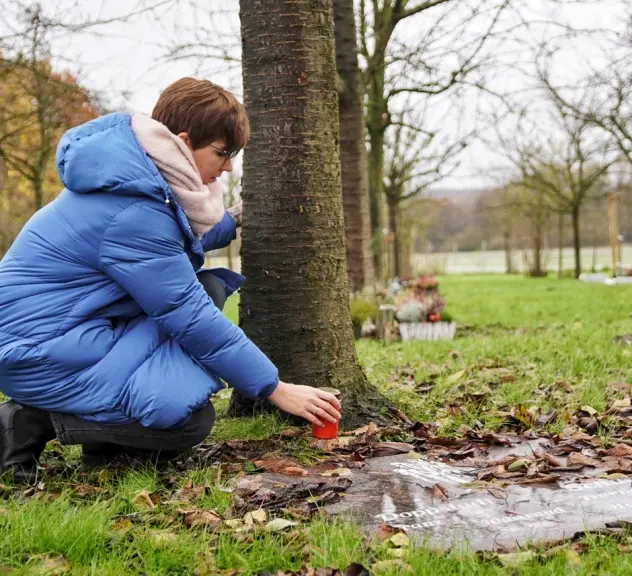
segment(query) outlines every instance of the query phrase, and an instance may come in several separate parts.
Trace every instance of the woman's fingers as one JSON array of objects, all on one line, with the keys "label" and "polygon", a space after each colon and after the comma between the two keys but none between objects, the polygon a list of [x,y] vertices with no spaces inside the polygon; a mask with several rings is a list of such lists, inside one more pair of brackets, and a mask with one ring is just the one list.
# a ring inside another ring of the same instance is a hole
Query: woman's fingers
[{"label": "woman's fingers", "polygon": [[341,406],[340,402],[337,397],[330,393],[316,389],[317,395],[321,400],[324,400],[331,404],[340,412]]},{"label": "woman's fingers", "polygon": [[326,401],[319,398],[318,397],[315,401],[316,410],[315,413],[319,418],[323,418],[327,420],[332,423],[338,422],[340,418],[340,413],[333,405]]},{"label": "woman's fingers", "polygon": [[324,427],[325,425],[315,414],[306,409],[300,414],[299,413],[300,416],[307,420],[311,423],[318,425],[320,427]]}]

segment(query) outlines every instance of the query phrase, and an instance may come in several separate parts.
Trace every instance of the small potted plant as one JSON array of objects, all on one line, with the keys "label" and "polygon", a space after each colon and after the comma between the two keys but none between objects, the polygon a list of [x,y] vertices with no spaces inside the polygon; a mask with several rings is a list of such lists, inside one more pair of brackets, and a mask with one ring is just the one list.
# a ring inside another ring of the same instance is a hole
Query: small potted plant
[{"label": "small potted plant", "polygon": [[362,328],[367,320],[371,320],[375,321],[377,317],[378,306],[375,300],[367,296],[359,296],[352,299],[351,304],[351,312],[354,335],[356,339],[360,339],[362,332]]}]

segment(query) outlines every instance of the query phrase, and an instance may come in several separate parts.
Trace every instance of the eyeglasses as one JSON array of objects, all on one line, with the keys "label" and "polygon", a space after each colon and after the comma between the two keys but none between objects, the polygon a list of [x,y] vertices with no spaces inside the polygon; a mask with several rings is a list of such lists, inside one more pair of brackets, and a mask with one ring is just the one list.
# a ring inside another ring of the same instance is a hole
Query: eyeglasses
[{"label": "eyeglasses", "polygon": [[211,144],[208,145],[218,152],[218,156],[219,156],[224,159],[224,163],[230,159],[232,159],[236,157],[239,151],[235,151],[229,152]]}]

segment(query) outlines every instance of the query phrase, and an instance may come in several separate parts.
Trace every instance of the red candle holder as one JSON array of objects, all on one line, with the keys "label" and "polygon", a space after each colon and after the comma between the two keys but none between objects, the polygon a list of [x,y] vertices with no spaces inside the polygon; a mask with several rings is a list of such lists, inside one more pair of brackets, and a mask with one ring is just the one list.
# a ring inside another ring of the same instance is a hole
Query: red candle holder
[{"label": "red candle holder", "polygon": [[[339,431],[339,422],[332,423],[327,420],[320,418],[324,425],[325,426],[320,426],[312,422],[312,435],[314,438],[327,440],[337,438]],[[321,388],[321,390],[328,392],[337,397],[341,394],[339,390],[332,388]]]},{"label": "red candle holder", "polygon": [[333,439],[337,437],[339,430],[339,426],[338,422],[332,423],[328,421],[324,421],[324,426],[320,426],[312,422],[312,436],[319,439]]}]

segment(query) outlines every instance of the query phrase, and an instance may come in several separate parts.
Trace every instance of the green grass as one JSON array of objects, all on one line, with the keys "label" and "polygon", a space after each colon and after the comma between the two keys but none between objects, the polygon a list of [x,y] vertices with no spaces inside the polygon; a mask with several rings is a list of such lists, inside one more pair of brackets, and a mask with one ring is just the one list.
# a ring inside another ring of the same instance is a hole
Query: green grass
[{"label": "green grass", "polygon": [[[453,341],[387,344],[374,341],[360,341],[358,347],[361,361],[369,377],[406,409],[411,416],[424,420],[446,418],[446,404],[450,402],[464,403],[463,393],[492,392],[483,402],[466,404],[466,411],[461,420],[450,416],[445,423],[448,429],[479,419],[493,429],[500,424],[491,413],[493,408],[522,404],[539,406],[543,410],[581,407],[587,404],[601,411],[612,394],[606,386],[611,382],[632,382],[631,349],[611,342],[615,336],[632,332],[632,289],[624,286],[587,285],[570,280],[532,279],[509,277],[478,276],[442,279],[441,287],[447,298],[449,308],[459,323],[463,336]],[[416,382],[431,381],[435,386],[429,394],[421,396],[404,381],[407,374],[413,374]],[[570,394],[555,386],[560,381],[568,382],[574,390]],[[463,369],[465,374],[455,383],[449,379]]]},{"label": "green grass", "polygon": [[[479,423],[496,430],[503,424],[494,411],[518,406],[560,409],[560,419],[548,427],[556,432],[565,426],[573,409],[587,404],[601,411],[617,393],[607,386],[612,382],[632,382],[632,348],[612,343],[614,336],[632,332],[632,287],[583,284],[569,280],[485,276],[443,278],[440,285],[448,300],[448,308],[459,324],[459,337],[453,341],[386,344],[373,341],[358,342],[359,358],[371,381],[414,419],[439,422],[443,433],[457,433],[459,425]],[[173,505],[162,503],[151,509],[139,509],[134,499],[143,489],[150,493],[167,492],[190,482],[199,487],[207,481],[211,488],[193,504],[224,514],[232,503],[230,474],[219,475],[218,468],[198,468],[178,476],[176,487],[167,486],[167,477],[150,466],[109,476],[83,475],[79,468],[71,478],[43,478],[46,486],[39,498],[22,498],[9,485],[0,496],[0,574],[11,569],[11,574],[54,574],[42,563],[46,557],[64,556],[68,574],[121,576],[127,574],[171,575],[216,574],[233,569],[248,575],[264,572],[299,570],[303,566],[344,568],[352,562],[386,567],[373,574],[407,573],[379,561],[393,560],[389,548],[348,523],[319,518],[286,535],[263,534],[241,541],[232,535],[186,528]],[[580,560],[563,550],[556,554],[542,554],[517,568],[503,568],[494,558],[437,553],[424,548],[407,550],[403,559],[416,574],[438,576],[453,574],[472,576],[513,575],[626,575],[632,573],[632,555],[620,552],[617,546],[631,536],[605,537],[594,535],[582,539]],[[263,416],[252,419],[226,419],[227,395],[222,393],[216,403],[219,419],[214,430],[214,440],[275,437],[286,425],[276,416]],[[71,483],[100,485],[104,493],[80,499],[71,489]],[[312,457],[306,445],[294,440],[292,451],[306,463]],[[238,298],[229,298],[225,314],[237,321]],[[428,381],[433,388],[420,396],[414,385]],[[65,455],[75,462],[79,454],[76,448],[64,448]],[[607,443],[608,429],[600,430]]]}]

